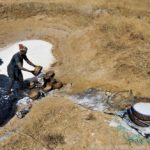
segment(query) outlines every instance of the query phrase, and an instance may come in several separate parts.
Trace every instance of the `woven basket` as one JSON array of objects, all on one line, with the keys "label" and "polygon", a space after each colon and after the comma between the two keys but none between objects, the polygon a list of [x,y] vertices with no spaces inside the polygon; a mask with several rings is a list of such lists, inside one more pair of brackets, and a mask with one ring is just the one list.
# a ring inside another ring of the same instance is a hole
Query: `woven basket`
[{"label": "woven basket", "polygon": [[55,75],[54,71],[48,71],[44,76],[45,79],[48,80],[54,77]]},{"label": "woven basket", "polygon": [[37,84],[33,81],[32,80],[29,84],[29,89],[33,89],[36,85]]},{"label": "woven basket", "polygon": [[51,83],[49,81],[44,88],[43,86],[43,91],[46,92],[47,92],[51,91],[53,87]]},{"label": "woven basket", "polygon": [[36,76],[40,74],[43,67],[41,66],[36,66],[34,70],[34,73],[32,73]]},{"label": "woven basket", "polygon": [[61,83],[60,81],[54,84],[53,85],[53,89],[59,89],[63,87],[62,81]]},{"label": "woven basket", "polygon": [[30,92],[28,94],[31,99],[35,100],[39,98],[40,97],[40,93],[38,89],[34,89],[30,90]]}]

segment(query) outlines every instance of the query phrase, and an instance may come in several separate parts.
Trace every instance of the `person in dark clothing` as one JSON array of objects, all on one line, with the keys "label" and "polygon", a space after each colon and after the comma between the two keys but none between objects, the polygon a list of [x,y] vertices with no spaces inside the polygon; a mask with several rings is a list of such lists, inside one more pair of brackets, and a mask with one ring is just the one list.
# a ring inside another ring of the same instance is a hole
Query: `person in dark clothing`
[{"label": "person in dark clothing", "polygon": [[11,94],[11,90],[13,85],[14,85],[14,84],[16,80],[19,84],[19,89],[22,90],[23,90],[23,79],[22,70],[25,71],[33,73],[35,71],[29,70],[23,67],[23,60],[24,60],[30,65],[34,67],[36,67],[36,65],[35,65],[28,59],[26,55],[27,51],[27,47],[23,46],[25,45],[19,44],[19,49],[20,51],[13,55],[13,56],[10,62],[7,67],[7,69],[8,75],[10,79],[8,90],[8,94]]}]

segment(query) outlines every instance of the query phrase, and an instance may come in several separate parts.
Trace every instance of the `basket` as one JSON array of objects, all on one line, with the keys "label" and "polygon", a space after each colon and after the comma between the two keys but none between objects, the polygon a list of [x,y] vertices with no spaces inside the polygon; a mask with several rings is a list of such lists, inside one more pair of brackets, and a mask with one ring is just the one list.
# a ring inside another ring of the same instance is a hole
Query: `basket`
[{"label": "basket", "polygon": [[43,67],[41,66],[36,66],[34,70],[33,74],[36,76],[40,74]]},{"label": "basket", "polygon": [[30,90],[30,92],[28,94],[31,99],[35,100],[39,98],[40,97],[40,93],[38,89],[34,89]]},{"label": "basket", "polygon": [[51,83],[49,81],[44,88],[43,86],[43,91],[46,92],[47,92],[51,91],[53,87]]},{"label": "basket", "polygon": [[48,80],[54,77],[55,75],[54,71],[49,71],[44,75],[44,79]]},{"label": "basket", "polygon": [[63,87],[63,86],[62,82],[58,82],[54,84],[53,85],[53,89],[59,89]]},{"label": "basket", "polygon": [[33,89],[36,85],[37,84],[33,81],[32,80],[29,84],[29,89]]}]

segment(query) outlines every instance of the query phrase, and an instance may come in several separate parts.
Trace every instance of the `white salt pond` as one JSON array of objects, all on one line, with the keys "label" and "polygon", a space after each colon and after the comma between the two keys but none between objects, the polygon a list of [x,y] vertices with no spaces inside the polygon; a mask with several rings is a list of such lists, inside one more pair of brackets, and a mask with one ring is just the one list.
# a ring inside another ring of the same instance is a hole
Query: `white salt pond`
[{"label": "white salt pond", "polygon": [[[27,55],[28,59],[36,65],[40,65],[43,66],[43,70],[45,70],[49,68],[55,61],[55,59],[52,53],[52,44],[45,41],[39,40],[24,40],[26,41],[15,42],[17,43],[8,46],[4,48],[0,48],[0,59],[2,59],[3,63],[0,67],[0,74],[8,75],[7,74],[7,66],[9,63],[12,57],[15,53],[19,52],[19,48],[18,44],[22,44],[26,46],[28,48]],[[21,71],[23,72],[24,79],[25,79],[33,77],[34,76],[30,73],[25,71]],[[34,69],[33,67],[29,65],[24,61],[24,65],[23,66],[28,69],[32,70]]]},{"label": "white salt pond", "polygon": [[150,116],[150,103],[138,103],[134,105],[134,109],[138,112],[144,115]]}]

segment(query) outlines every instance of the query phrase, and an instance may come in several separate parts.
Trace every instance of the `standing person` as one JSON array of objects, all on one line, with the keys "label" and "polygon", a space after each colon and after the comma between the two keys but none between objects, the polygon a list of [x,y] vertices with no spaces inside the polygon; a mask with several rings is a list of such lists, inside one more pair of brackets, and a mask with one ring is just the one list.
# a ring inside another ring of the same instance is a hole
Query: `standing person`
[{"label": "standing person", "polygon": [[10,62],[7,67],[8,77],[9,75],[10,80],[8,90],[8,94],[11,94],[11,90],[16,80],[17,81],[18,81],[20,91],[21,90],[23,90],[23,79],[22,70],[25,71],[33,73],[34,72],[23,67],[23,60],[24,60],[30,65],[34,67],[36,67],[36,65],[34,65],[27,57],[26,55],[28,48],[21,44],[19,44],[19,52],[18,52],[15,54],[13,56]]}]

